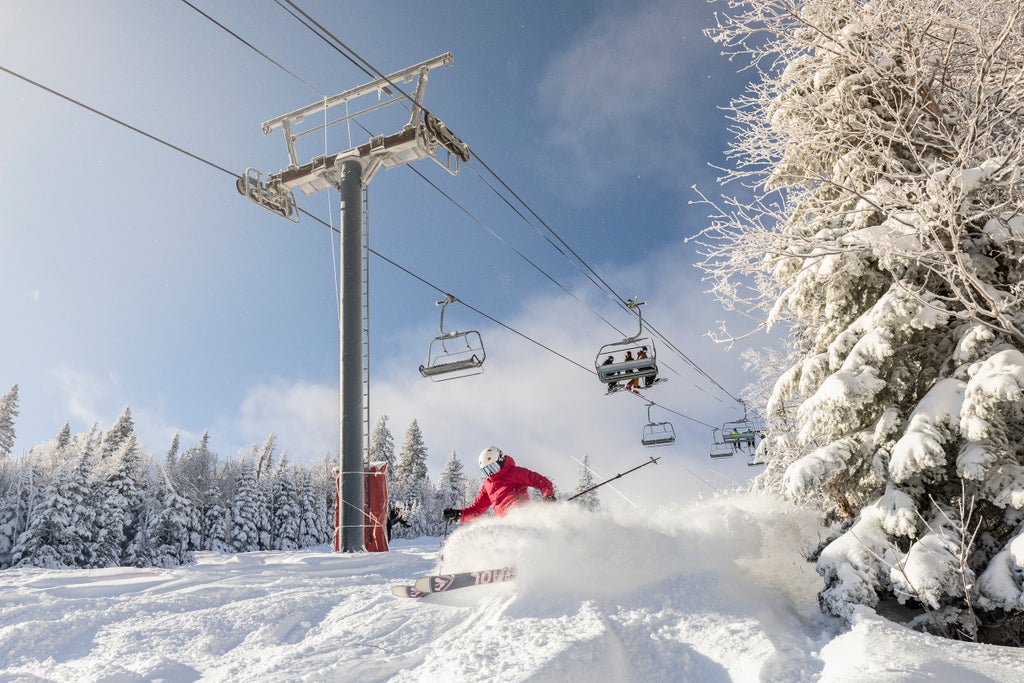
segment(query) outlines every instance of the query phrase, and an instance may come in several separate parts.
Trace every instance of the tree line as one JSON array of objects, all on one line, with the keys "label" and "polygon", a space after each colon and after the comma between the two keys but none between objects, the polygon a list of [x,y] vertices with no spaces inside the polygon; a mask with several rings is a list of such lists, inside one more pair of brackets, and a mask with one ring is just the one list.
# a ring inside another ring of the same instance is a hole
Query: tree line
[{"label": "tree line", "polygon": [[17,385],[0,402],[0,569],[17,566],[93,568],[119,566],[174,566],[193,561],[195,551],[236,552],[295,549],[329,543],[333,533],[334,486],[329,459],[315,466],[289,463],[286,454],[277,455],[275,435],[235,460],[223,460],[210,449],[208,432],[196,444],[183,450],[176,434],[162,462],[141,448],[130,409],[126,408],[107,432],[101,432],[95,425],[86,432],[73,435],[67,422],[51,441],[35,446],[16,459],[9,456],[13,437],[13,417],[17,415]]},{"label": "tree line", "polygon": [[[264,550],[292,550],[331,543],[333,532],[336,457],[328,455],[317,464],[290,463],[286,452],[279,454],[275,434],[235,459],[223,459],[210,448],[208,432],[195,444],[183,449],[177,433],[162,461],[142,448],[128,407],[104,433],[95,424],[89,431],[73,435],[67,422],[52,440],[33,447],[19,457],[12,457],[19,392],[16,384],[0,400],[0,567],[92,568],[122,566],[175,566],[193,561],[195,551],[230,553]],[[441,509],[465,506],[474,496],[482,478],[467,476],[453,450],[437,483],[429,478],[426,443],[415,419],[410,425],[398,455],[384,415],[371,435],[367,464],[387,463],[391,505],[402,508],[408,527],[398,525],[399,537],[441,534]],[[594,509],[599,503],[588,495],[580,500]]]}]

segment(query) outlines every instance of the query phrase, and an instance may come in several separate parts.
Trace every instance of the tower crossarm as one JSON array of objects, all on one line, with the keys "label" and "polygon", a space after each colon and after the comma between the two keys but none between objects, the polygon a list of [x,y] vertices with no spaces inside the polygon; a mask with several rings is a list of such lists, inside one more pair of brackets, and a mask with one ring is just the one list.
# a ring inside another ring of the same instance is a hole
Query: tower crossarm
[{"label": "tower crossarm", "polygon": [[447,67],[453,65],[453,55],[449,52],[348,90],[267,121],[260,126],[265,136],[280,126],[283,130],[288,148],[290,166],[299,166],[293,141],[299,136],[294,131],[296,125],[302,123],[306,117],[348,102],[369,93],[382,92],[394,96],[390,86],[411,81],[414,77],[418,79],[411,121],[417,120],[427,76],[430,69],[438,67]]}]

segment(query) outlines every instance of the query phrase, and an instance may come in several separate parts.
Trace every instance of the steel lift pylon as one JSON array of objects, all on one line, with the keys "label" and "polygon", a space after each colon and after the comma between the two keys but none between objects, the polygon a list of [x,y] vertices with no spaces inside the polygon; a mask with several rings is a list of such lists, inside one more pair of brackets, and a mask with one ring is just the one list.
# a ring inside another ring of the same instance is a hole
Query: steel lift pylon
[{"label": "steel lift pylon", "polygon": [[[341,479],[341,515],[335,534],[335,550],[354,552],[364,550],[364,456],[368,441],[369,374],[367,349],[368,321],[366,242],[363,201],[365,188],[378,171],[430,157],[454,176],[470,157],[469,147],[422,106],[429,70],[453,65],[452,53],[446,53],[262,123],[261,130],[266,135],[279,128],[283,131],[288,155],[288,168],[265,176],[251,167],[236,182],[237,190],[259,206],[296,223],[300,217],[293,190],[299,190],[308,196],[333,187],[340,193],[342,219],[340,260],[341,286],[339,475]],[[372,136],[364,143],[335,154],[324,154],[300,165],[295,142],[306,135],[404,100],[412,106],[409,120],[396,134]],[[378,101],[355,113],[347,114],[348,104],[368,94],[378,94]],[[327,111],[345,104],[346,113],[335,121],[326,122]],[[398,84],[416,81],[412,96],[405,93]],[[307,121],[320,118],[324,116],[324,122],[314,126]]]}]

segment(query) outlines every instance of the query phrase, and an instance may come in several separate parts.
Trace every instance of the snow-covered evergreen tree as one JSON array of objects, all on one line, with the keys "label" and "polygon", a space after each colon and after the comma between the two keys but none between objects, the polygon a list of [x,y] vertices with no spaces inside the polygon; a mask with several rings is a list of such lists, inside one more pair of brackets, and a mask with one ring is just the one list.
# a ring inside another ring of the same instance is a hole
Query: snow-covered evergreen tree
[{"label": "snow-covered evergreen tree", "polygon": [[474,475],[467,474],[466,479],[463,496],[464,499],[468,504],[475,500],[484,481],[484,477],[476,475],[481,472],[478,468],[473,468]]},{"label": "snow-covered evergreen tree", "polygon": [[200,548],[220,553],[230,552],[231,544],[228,537],[227,522],[227,511],[223,505],[219,487],[214,482],[204,494],[204,505],[202,509],[202,543]]},{"label": "snow-covered evergreen tree", "polygon": [[124,410],[109,430],[103,435],[100,453],[102,458],[108,458],[114,454],[122,445],[127,440],[135,436],[135,432],[134,421],[131,415],[130,406],[126,406]]},{"label": "snow-covered evergreen tree", "polygon": [[144,548],[147,495],[143,480],[145,475],[144,456],[133,429],[129,432],[121,432],[117,440],[104,438],[103,446],[117,442],[115,450],[107,453],[100,462],[97,472],[98,484],[92,488],[90,499],[97,512],[91,553],[98,567],[133,566],[145,562]]},{"label": "snow-covered evergreen tree", "polygon": [[45,488],[39,501],[32,512],[27,529],[19,538],[12,552],[12,564],[20,566],[31,566],[52,568],[71,567],[85,567],[91,565],[91,550],[89,543],[95,512],[89,503],[88,470],[88,460],[80,455],[64,463]]},{"label": "snow-covered evergreen tree", "polygon": [[0,570],[11,566],[13,549],[21,535],[28,527],[31,513],[35,508],[41,496],[44,484],[43,479],[36,464],[29,459],[16,466],[11,462],[3,463],[5,477],[9,478],[0,494]]},{"label": "snow-covered evergreen tree", "polygon": [[14,419],[19,414],[18,405],[18,385],[14,384],[0,400],[0,458],[5,458],[9,456],[13,448],[16,433]]},{"label": "snow-covered evergreen tree", "polygon": [[234,552],[247,552],[260,550],[260,526],[263,515],[262,506],[262,496],[259,489],[255,466],[246,461],[241,467],[238,475],[237,486],[231,508],[231,522],[229,542]]},{"label": "snow-covered evergreen tree", "polygon": [[298,478],[299,524],[297,540],[299,547],[310,547],[326,542],[325,525],[326,511],[322,503],[321,497],[317,493],[314,486],[312,473],[307,470],[302,470]]},{"label": "snow-covered evergreen tree", "polygon": [[273,529],[272,548],[278,550],[292,550],[300,547],[299,540],[302,513],[293,476],[292,468],[288,464],[286,458],[283,454],[272,476],[272,503]]},{"label": "snow-covered evergreen tree", "polygon": [[67,448],[71,443],[71,434],[69,422],[65,422],[55,438],[55,447],[58,451]]},{"label": "snow-covered evergreen tree", "polygon": [[258,533],[258,550],[274,549],[273,483],[274,477],[271,473],[264,476],[258,476],[256,488],[257,512],[256,521]]},{"label": "snow-covered evergreen tree", "polygon": [[[574,494],[578,494],[591,488],[597,483],[594,479],[592,470],[589,465],[589,455],[584,455],[579,471],[577,486],[574,491]],[[572,502],[577,504],[590,511],[596,511],[600,509],[601,505],[598,491],[594,490],[578,496]]]},{"label": "snow-covered evergreen tree", "polygon": [[172,441],[167,453],[165,461],[166,467],[168,471],[173,471],[176,467],[179,454],[180,444],[180,433],[176,432],[173,437]]},{"label": "snow-covered evergreen tree", "polygon": [[368,463],[381,462],[387,463],[388,469],[388,489],[392,490],[394,470],[396,464],[394,442],[393,437],[387,425],[389,419],[388,415],[382,415],[378,420],[370,436],[368,455]]},{"label": "snow-covered evergreen tree", "polygon": [[267,438],[263,446],[259,451],[259,456],[257,470],[257,477],[262,478],[269,475],[272,469],[274,456],[276,452],[276,443],[277,439],[276,434],[271,433]]},{"label": "snow-covered evergreen tree", "polygon": [[427,478],[427,449],[418,422],[414,419],[406,431],[405,438],[397,461],[392,479],[392,500],[405,504],[407,509],[414,503],[422,503],[424,491],[423,483]]},{"label": "snow-covered evergreen tree", "polygon": [[312,513],[319,530],[320,543],[331,543],[336,532],[334,515],[336,496],[336,483],[333,472],[335,466],[337,462],[336,456],[327,455],[321,463],[312,469],[312,477],[311,484],[316,504],[319,510]]},{"label": "snow-covered evergreen tree", "polygon": [[432,483],[428,477],[427,458],[427,449],[417,421],[414,419],[407,430],[395,469],[393,480],[394,489],[391,495],[392,503],[400,505],[403,509],[406,520],[411,527],[401,527],[401,531],[393,530],[394,536],[409,537],[436,533],[436,528],[440,520],[439,512],[435,509],[436,501]]},{"label": "snow-covered evergreen tree", "polygon": [[[1024,4],[1011,0],[936,3],[931,0],[735,0],[710,35],[735,53],[748,53],[763,79],[731,108],[738,126],[728,178],[759,188],[752,199],[729,200],[705,235],[705,267],[726,306],[790,330],[795,362],[778,379],[765,409],[769,422],[765,447],[772,458],[759,486],[821,504],[829,517],[840,520],[842,533],[821,552],[817,568],[826,580],[820,602],[830,612],[849,616],[852,605],[894,598],[930,609],[929,624],[952,625],[965,637],[978,638],[973,608],[981,607],[989,624],[1024,612],[1024,527],[1024,187]],[[973,528],[963,532],[958,510],[972,509]]]},{"label": "snow-covered evergreen tree", "polygon": [[463,466],[459,460],[454,449],[446,463],[437,485],[438,507],[442,509],[450,507],[455,508],[465,507],[468,503],[465,499],[466,477]]},{"label": "snow-covered evergreen tree", "polygon": [[174,492],[168,480],[161,488],[157,501],[158,505],[152,512],[147,521],[147,566],[172,567],[191,562],[193,557],[189,549],[189,521],[190,517],[189,502],[183,497]]}]

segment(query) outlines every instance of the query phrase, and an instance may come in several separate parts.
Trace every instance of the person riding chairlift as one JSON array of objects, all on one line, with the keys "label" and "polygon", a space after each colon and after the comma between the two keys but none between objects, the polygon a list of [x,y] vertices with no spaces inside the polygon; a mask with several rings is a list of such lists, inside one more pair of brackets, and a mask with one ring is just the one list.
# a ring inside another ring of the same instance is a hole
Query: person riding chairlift
[{"label": "person riding chairlift", "polygon": [[[607,393],[613,393],[619,386],[619,382],[609,382],[607,389]],[[606,366],[614,364],[614,356],[609,354],[603,362],[601,366]]]}]

